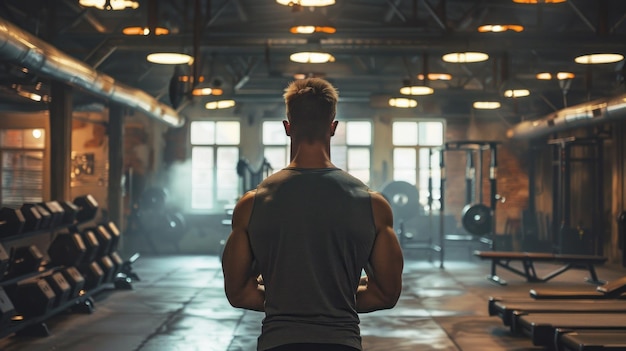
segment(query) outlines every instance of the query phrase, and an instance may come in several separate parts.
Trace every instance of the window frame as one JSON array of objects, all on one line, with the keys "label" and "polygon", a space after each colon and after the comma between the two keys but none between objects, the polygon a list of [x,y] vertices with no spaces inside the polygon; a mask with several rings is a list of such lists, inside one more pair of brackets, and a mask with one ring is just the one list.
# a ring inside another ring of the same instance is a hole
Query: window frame
[{"label": "window frame", "polygon": [[[430,177],[432,181],[432,206],[436,209],[440,208],[441,186],[441,171],[439,167],[437,152],[432,155],[433,158],[427,162],[423,162],[421,151],[431,149],[441,152],[445,144],[446,126],[446,121],[442,118],[435,118],[401,119],[392,119],[391,127],[392,131],[391,136],[392,160],[392,173],[391,177],[394,181],[397,180],[396,175],[396,171],[401,168],[397,168],[395,152],[398,149],[411,149],[415,150],[415,168],[413,170],[415,175],[415,179],[409,182],[417,187],[419,195],[419,202],[427,210],[429,210],[428,195],[428,178]],[[417,124],[417,142],[411,146],[404,143],[398,145],[394,144],[393,135],[394,124],[397,122],[408,122]],[[429,143],[425,145],[420,143],[419,138],[421,134],[419,123],[429,123],[436,122],[441,123],[441,144],[433,145]],[[423,169],[422,165],[431,165],[424,168]],[[404,178],[400,179],[407,181]],[[426,184],[424,189],[423,184]],[[426,179],[421,178],[426,177]]]},{"label": "window frame", "polygon": [[[218,155],[225,149],[231,148],[236,149],[237,155],[237,160],[233,165],[232,171],[236,172],[236,163],[241,157],[242,123],[240,120],[232,118],[217,118],[209,120],[194,120],[189,123],[188,132],[189,137],[188,141],[189,149],[189,184],[187,191],[186,208],[191,212],[196,213],[200,212],[217,213],[223,212],[225,207],[236,201],[236,196],[240,196],[241,188],[240,178],[237,174],[236,194],[230,202],[220,198],[220,180],[219,173],[225,168],[218,168],[219,162]],[[194,187],[194,170],[200,169],[194,166],[194,160],[193,156],[195,148],[210,148],[212,154],[211,159],[212,163],[208,168],[211,173],[211,182],[209,191],[211,198],[211,207],[194,207],[194,190],[201,189],[201,187]],[[217,135],[218,130],[216,125],[221,122],[234,122],[238,124],[239,134],[239,139],[237,144],[229,144],[219,143]],[[214,123],[213,132],[213,143],[192,143],[191,131],[195,122],[207,122]]]}]

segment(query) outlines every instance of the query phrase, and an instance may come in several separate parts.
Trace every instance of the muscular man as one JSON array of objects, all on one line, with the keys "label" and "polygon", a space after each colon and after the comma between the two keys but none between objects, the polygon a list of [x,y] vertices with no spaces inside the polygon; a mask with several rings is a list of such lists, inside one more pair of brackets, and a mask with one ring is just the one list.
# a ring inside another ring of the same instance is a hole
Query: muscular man
[{"label": "muscular man", "polygon": [[245,194],[238,202],[233,212],[232,229],[224,250],[222,263],[226,296],[233,307],[266,312],[257,349],[274,351],[337,350],[362,350],[358,313],[393,308],[399,298],[402,286],[403,257],[393,226],[393,218],[390,206],[383,196],[370,190],[360,181],[334,166],[330,159],[330,140],[339,122],[334,121],[338,96],[334,87],[325,80],[313,78],[291,82],[285,93],[287,120],[283,122],[287,134],[291,139],[291,162],[287,167],[268,177],[256,189]]}]

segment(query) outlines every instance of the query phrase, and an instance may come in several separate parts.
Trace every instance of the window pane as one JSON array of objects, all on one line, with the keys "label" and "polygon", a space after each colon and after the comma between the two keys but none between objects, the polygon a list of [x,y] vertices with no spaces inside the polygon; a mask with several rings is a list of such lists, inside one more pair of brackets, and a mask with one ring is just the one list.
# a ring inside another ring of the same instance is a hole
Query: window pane
[{"label": "window pane", "polygon": [[191,205],[192,209],[211,209],[214,207],[213,194],[213,183],[214,185],[213,172],[214,158],[213,153],[214,147],[192,147],[191,184]]},{"label": "window pane", "polygon": [[337,127],[335,131],[335,135],[331,137],[331,145],[345,145],[346,143],[346,123],[348,122],[340,121],[339,121]]},{"label": "window pane", "polygon": [[229,169],[236,170],[237,165],[239,158],[239,151],[237,147],[219,147],[217,150],[217,169]]},{"label": "window pane", "polygon": [[191,203],[192,209],[211,209],[214,207],[213,198],[213,194],[212,187],[200,187],[196,188],[193,188],[191,195]]},{"label": "window pane", "polygon": [[351,175],[357,178],[363,182],[363,183],[368,184],[370,180],[369,177],[370,174],[369,169],[367,170],[353,170],[349,172]]},{"label": "window pane", "polygon": [[231,170],[219,169],[217,171],[217,200],[222,201],[228,203],[232,203],[236,202],[238,194],[239,184],[239,178],[236,172],[236,169]]},{"label": "window pane", "polygon": [[192,145],[210,145],[215,144],[215,122],[209,121],[193,121],[190,125],[190,141]]},{"label": "window pane", "polygon": [[393,122],[393,127],[392,131],[393,135],[393,145],[400,145],[398,146],[407,145],[418,145],[418,126],[416,122]]},{"label": "window pane", "polygon": [[287,157],[288,152],[287,147],[264,147],[264,156],[275,172],[285,167],[288,163],[288,155]]},{"label": "window pane", "polygon": [[347,147],[342,145],[333,145],[335,146],[331,146],[331,162],[337,167],[341,169],[347,170]]},{"label": "window pane", "polygon": [[192,169],[191,174],[192,188],[210,187],[212,183],[212,169],[205,169],[199,168],[201,169]]},{"label": "window pane", "polygon": [[419,122],[419,141],[420,145],[424,145],[435,146],[443,144],[443,122]]},{"label": "window pane", "polygon": [[394,169],[410,169],[415,170],[416,166],[416,150],[412,148],[394,148],[393,155]]},{"label": "window pane", "polygon": [[282,121],[264,121],[263,124],[262,137],[264,145],[288,145],[289,139],[285,132]]},{"label": "window pane", "polygon": [[214,164],[213,157],[213,147],[192,147],[192,169],[200,169],[198,168],[207,169],[212,169]]},{"label": "window pane", "polygon": [[20,129],[8,129],[0,131],[1,146],[4,147],[19,148],[23,147],[23,131]]},{"label": "window pane", "polygon": [[415,170],[410,170],[394,169],[393,179],[396,181],[405,181],[411,184],[415,185],[416,175],[416,174]]},{"label": "window pane", "polygon": [[22,132],[24,132],[23,142],[24,148],[32,148],[43,149],[45,146],[45,137],[43,129],[26,129]]},{"label": "window pane", "polygon": [[349,148],[348,151],[348,170],[350,171],[358,169],[362,170],[365,169],[369,170],[370,166],[370,150],[366,148]]},{"label": "window pane", "polygon": [[354,121],[350,122],[347,122],[346,129],[346,145],[371,145],[371,123],[366,121]]},{"label": "window pane", "polygon": [[240,142],[240,126],[239,122],[235,121],[222,121],[216,123],[216,144],[221,145],[238,145]]}]

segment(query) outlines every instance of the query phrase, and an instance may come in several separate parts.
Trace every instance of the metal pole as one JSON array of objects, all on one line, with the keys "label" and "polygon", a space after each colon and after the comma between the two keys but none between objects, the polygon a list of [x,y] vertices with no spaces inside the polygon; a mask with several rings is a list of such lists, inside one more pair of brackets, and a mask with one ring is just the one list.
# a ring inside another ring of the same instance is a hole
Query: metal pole
[{"label": "metal pole", "polygon": [[439,161],[441,178],[440,183],[440,201],[439,230],[441,246],[440,255],[440,268],[443,269],[444,267],[445,235],[444,230],[444,218],[445,190],[445,186],[446,176],[444,158],[445,148],[441,148],[439,156]]}]

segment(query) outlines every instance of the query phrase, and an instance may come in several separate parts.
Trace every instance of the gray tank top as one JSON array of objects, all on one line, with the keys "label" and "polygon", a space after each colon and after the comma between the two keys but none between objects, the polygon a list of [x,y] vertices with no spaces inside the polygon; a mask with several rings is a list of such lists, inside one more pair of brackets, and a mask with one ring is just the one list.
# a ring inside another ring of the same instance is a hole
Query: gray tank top
[{"label": "gray tank top", "polygon": [[285,168],[264,180],[258,187],[248,228],[251,246],[256,262],[265,282],[265,316],[258,344],[258,351],[290,343],[329,343],[347,345],[361,350],[359,319],[355,306],[356,292],[362,269],[367,263],[376,236],[370,196],[367,186],[349,174],[337,168],[315,169]]}]

